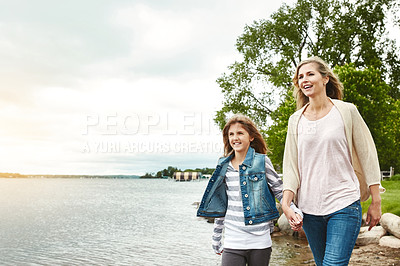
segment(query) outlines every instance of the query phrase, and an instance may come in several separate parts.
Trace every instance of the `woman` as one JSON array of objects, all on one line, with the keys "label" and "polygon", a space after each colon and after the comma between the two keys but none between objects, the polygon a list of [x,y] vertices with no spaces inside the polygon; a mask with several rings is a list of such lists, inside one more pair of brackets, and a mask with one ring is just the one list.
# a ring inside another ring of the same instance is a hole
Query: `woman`
[{"label": "woman", "polygon": [[[374,142],[367,126],[354,105],[341,101],[343,94],[343,86],[336,76],[324,61],[317,57],[312,57],[301,62],[298,66],[293,79],[298,110],[290,117],[284,155],[283,168],[284,191],[282,207],[285,214],[293,228],[298,230],[301,222],[317,265],[348,265],[361,225],[362,215],[360,200],[365,201],[372,195],[372,201],[367,213],[367,222],[369,230],[379,222],[381,215],[380,180],[380,172],[377,154]],[[293,200],[297,201],[298,206],[305,215],[302,222],[288,206]]]},{"label": "woman", "polygon": [[[269,264],[272,243],[270,235],[274,226],[272,220],[279,217],[279,213],[276,208],[275,199],[282,200],[282,181],[276,173],[269,158],[265,155],[267,151],[265,142],[255,125],[248,117],[241,115],[234,115],[223,128],[223,139],[225,152],[224,157],[220,159],[215,171],[209,181],[198,210],[198,216],[215,218],[213,240],[213,248],[216,254],[222,255],[222,266],[263,266]],[[291,205],[300,220],[302,214],[295,206]],[[221,242],[223,230],[224,230],[224,248]]]}]

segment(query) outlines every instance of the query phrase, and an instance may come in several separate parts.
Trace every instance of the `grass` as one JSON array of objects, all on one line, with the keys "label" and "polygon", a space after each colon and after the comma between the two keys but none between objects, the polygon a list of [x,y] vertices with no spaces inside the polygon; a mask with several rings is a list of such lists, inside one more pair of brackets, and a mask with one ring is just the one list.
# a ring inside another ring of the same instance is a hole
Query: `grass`
[{"label": "grass", "polygon": [[[394,175],[390,180],[386,181],[382,181],[382,185],[386,190],[385,192],[381,194],[381,199],[382,213],[392,213],[397,215],[400,216],[400,182],[399,175]],[[363,213],[367,212],[369,206],[371,202],[371,198],[366,201],[361,203]]]}]

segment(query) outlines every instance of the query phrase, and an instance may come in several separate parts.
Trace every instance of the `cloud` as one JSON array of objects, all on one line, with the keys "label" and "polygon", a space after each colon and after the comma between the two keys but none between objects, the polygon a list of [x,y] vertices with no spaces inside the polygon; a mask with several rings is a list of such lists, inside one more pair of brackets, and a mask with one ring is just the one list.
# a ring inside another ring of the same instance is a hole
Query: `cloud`
[{"label": "cloud", "polygon": [[[0,131],[0,158],[3,167],[0,172],[41,173],[110,174],[117,173],[136,174],[158,171],[170,165],[182,168],[213,167],[222,150],[211,146],[221,143],[219,131],[213,123],[214,112],[221,107],[222,97],[215,81],[239,55],[234,46],[236,38],[241,34],[246,23],[263,17],[280,4],[259,0],[246,2],[237,0],[201,1],[174,0],[168,1],[119,1],[91,0],[86,1],[16,0],[3,3],[0,12],[0,78],[3,82],[0,86],[0,120],[2,124]],[[131,144],[141,151],[114,151],[116,145],[125,146]],[[137,120],[141,127],[138,132],[129,134],[121,130],[135,128]],[[89,124],[97,117],[99,122],[89,126],[89,134],[84,134]],[[87,143],[92,146],[92,152],[83,152]],[[117,134],[102,134],[110,130],[117,129]]]}]

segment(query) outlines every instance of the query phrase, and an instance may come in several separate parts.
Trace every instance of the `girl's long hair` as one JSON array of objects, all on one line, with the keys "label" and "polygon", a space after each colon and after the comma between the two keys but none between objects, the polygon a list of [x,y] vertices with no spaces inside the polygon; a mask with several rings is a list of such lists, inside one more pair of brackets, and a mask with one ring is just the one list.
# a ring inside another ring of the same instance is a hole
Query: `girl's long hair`
[{"label": "girl's long hair", "polygon": [[222,133],[223,133],[224,151],[224,156],[227,157],[233,153],[233,149],[229,142],[229,130],[232,125],[238,123],[247,131],[251,138],[255,138],[251,141],[250,146],[255,149],[256,152],[262,154],[266,154],[268,150],[264,139],[261,134],[258,130],[254,122],[248,117],[241,114],[237,114],[230,118],[224,127]]},{"label": "girl's long hair", "polygon": [[298,79],[299,69],[306,64],[312,63],[316,64],[319,72],[323,77],[329,77],[329,81],[326,85],[326,92],[327,96],[333,99],[337,99],[342,100],[343,98],[343,85],[340,81],[336,74],[331,70],[327,63],[320,58],[316,56],[315,57],[311,57],[300,62],[296,69],[295,75],[292,80],[294,85],[293,95],[296,99],[297,105],[297,109],[300,109],[309,102],[309,97],[305,96],[302,92],[300,86],[299,88]]}]

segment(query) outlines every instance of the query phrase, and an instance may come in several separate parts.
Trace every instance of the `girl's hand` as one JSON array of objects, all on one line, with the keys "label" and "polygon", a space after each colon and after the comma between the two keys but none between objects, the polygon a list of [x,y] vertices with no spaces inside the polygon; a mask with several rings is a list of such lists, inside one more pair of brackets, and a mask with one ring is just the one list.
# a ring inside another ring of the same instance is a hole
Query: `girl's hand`
[{"label": "girl's hand", "polygon": [[300,231],[302,227],[303,222],[301,216],[293,211],[290,207],[282,207],[283,211],[290,225],[292,230],[296,231]]},{"label": "girl's hand", "polygon": [[299,214],[295,213],[296,217],[297,217],[297,221],[298,221],[300,222],[296,224],[296,222],[291,223],[293,224],[289,223],[291,226],[292,230],[296,231],[300,231],[302,228],[303,223],[302,218]]}]

